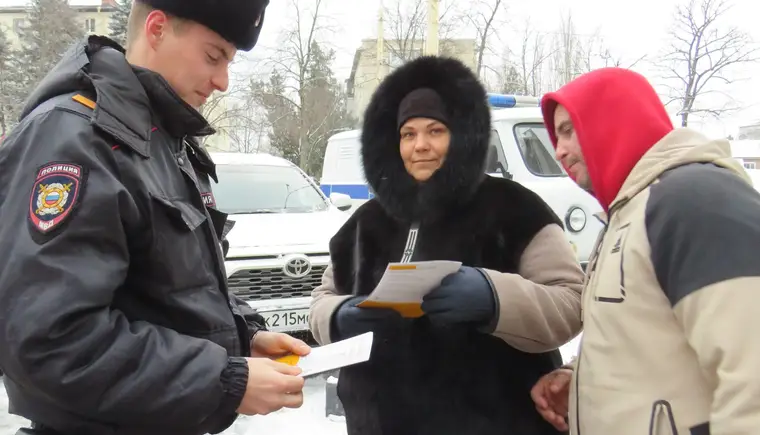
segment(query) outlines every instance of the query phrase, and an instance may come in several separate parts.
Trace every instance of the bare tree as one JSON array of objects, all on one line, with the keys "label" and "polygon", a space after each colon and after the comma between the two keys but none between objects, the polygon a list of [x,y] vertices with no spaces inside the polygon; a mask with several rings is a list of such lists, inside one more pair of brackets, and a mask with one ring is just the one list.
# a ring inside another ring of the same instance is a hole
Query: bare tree
[{"label": "bare tree", "polygon": [[256,153],[268,151],[267,137],[272,126],[267,117],[266,109],[256,102],[252,95],[249,95],[244,102],[236,103],[235,110],[239,115],[234,118],[228,134],[230,139],[230,148],[235,151],[245,153]]},{"label": "bare tree", "polygon": [[271,60],[276,65],[276,69],[284,74],[286,81],[293,84],[286,84],[286,88],[292,89],[295,93],[297,98],[293,99],[283,95],[295,109],[298,115],[298,153],[300,162],[296,162],[302,169],[307,164],[309,152],[308,130],[305,120],[305,111],[308,104],[307,98],[309,84],[308,69],[313,60],[315,44],[318,35],[323,29],[320,21],[321,7],[324,0],[314,0],[314,7],[310,14],[302,11],[303,1],[291,0],[291,6],[294,10],[295,15],[292,28],[286,31],[285,41],[277,50]]},{"label": "bare tree", "polygon": [[[383,8],[383,14],[384,28],[386,33],[385,48],[390,56],[392,66],[406,62],[421,55],[427,32],[427,0],[395,0],[392,4]],[[439,14],[439,26],[438,37],[444,41],[450,37],[456,27],[458,21],[454,1],[448,3]],[[443,43],[442,50],[446,48]]]},{"label": "bare tree", "polygon": [[413,59],[420,54],[420,46],[419,41],[423,40],[426,32],[426,2],[422,0],[405,1],[397,0],[393,6],[386,6],[383,11],[383,19],[387,34],[385,45],[390,57],[402,63]]},{"label": "bare tree", "polygon": [[324,23],[326,18],[321,15],[324,0],[312,0],[310,5],[303,0],[291,0],[291,7],[294,12],[292,26],[286,30],[283,41],[270,59],[274,72],[268,86],[258,86],[257,98],[268,111],[268,120],[272,126],[273,147],[310,174],[314,174],[321,170],[327,135],[347,122],[345,100],[330,67],[336,53],[319,39],[332,29]]},{"label": "bare tree", "polygon": [[494,27],[498,22],[497,17],[500,12],[506,12],[506,3],[501,0],[481,0],[477,3],[471,3],[467,6],[471,8],[464,16],[471,26],[475,29],[477,41],[476,52],[476,73],[480,78],[484,65],[484,57],[489,48],[489,39],[494,33]]},{"label": "bare tree", "polygon": [[547,46],[546,36],[534,30],[529,22],[527,22],[522,36],[521,45],[519,51],[519,58],[520,74],[523,81],[523,93],[526,95],[532,95],[537,96],[544,93],[544,89],[543,72],[547,63],[554,54],[554,50]]},{"label": "bare tree", "polygon": [[576,30],[571,14],[568,14],[567,18],[562,18],[560,25],[554,37],[551,61],[551,66],[553,82],[553,87],[558,88],[564,85],[583,73],[588,72],[591,68],[590,56],[595,35],[585,37],[579,34]]},{"label": "bare tree", "polygon": [[[247,95],[248,81],[243,82],[233,82],[225,92],[214,92],[199,109],[200,113],[217,132],[217,134],[223,134],[229,136],[232,129],[238,127],[244,121],[238,118],[244,118],[246,115],[242,109],[245,105],[247,101]],[[205,136],[198,139],[205,145],[212,136]],[[233,65],[241,60],[237,59],[233,61]]]},{"label": "bare tree", "polygon": [[647,54],[641,55],[630,62],[626,61],[623,57],[615,53],[600,40],[599,52],[596,54],[601,62],[601,67],[617,67],[629,69],[633,69],[641,62],[646,60],[648,56]]},{"label": "bare tree", "polygon": [[720,26],[721,19],[730,8],[725,0],[690,0],[688,4],[680,6],[676,9],[675,25],[671,33],[673,41],[664,59],[668,73],[665,78],[675,83],[668,86],[671,99],[668,103],[678,103],[682,126],[687,126],[690,114],[702,113],[716,116],[737,108],[729,106],[706,108],[696,104],[700,97],[717,91],[711,86],[716,82],[721,82],[727,86],[734,81],[726,74],[739,65],[757,61],[759,52],[757,47],[753,45],[749,35],[733,26]]}]

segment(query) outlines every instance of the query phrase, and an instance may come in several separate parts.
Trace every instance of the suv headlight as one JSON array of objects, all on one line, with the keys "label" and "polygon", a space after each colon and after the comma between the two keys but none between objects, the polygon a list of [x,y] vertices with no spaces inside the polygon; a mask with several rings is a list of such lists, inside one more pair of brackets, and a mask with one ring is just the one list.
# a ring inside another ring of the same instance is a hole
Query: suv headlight
[{"label": "suv headlight", "polygon": [[565,223],[568,230],[574,233],[578,233],[582,231],[585,227],[587,221],[587,217],[585,212],[581,208],[577,207],[571,207],[568,211],[565,217]]}]

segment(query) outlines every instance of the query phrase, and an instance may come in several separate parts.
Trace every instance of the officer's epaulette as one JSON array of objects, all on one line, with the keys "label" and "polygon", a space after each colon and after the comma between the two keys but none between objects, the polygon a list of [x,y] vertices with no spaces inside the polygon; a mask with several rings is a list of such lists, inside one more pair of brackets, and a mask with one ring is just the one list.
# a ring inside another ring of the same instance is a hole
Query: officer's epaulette
[{"label": "officer's epaulette", "polygon": [[72,99],[77,102],[93,110],[96,108],[96,103],[90,99],[80,94],[75,94],[77,95],[72,96]]}]

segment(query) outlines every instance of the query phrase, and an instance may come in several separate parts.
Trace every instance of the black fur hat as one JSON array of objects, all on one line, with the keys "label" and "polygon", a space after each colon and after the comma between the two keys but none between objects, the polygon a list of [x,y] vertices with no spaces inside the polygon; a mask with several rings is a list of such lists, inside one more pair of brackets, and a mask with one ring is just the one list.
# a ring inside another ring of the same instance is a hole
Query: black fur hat
[{"label": "black fur hat", "polygon": [[[377,199],[387,212],[403,220],[430,220],[449,212],[455,207],[468,201],[485,176],[484,166],[489,144],[491,127],[491,115],[485,89],[471,69],[457,59],[437,56],[423,56],[405,64],[386,77],[374,93],[365,112],[361,136],[363,165],[366,179],[374,191]],[[399,105],[408,94],[420,88],[430,88],[440,96],[451,137],[448,154],[441,168],[433,174],[427,182],[419,183],[406,171],[400,153],[400,136],[398,126]]]},{"label": "black fur hat", "polygon": [[178,17],[194,21],[204,25],[235,45],[239,50],[248,51],[254,47],[258,39],[263,23],[265,10],[270,0],[136,0]]}]

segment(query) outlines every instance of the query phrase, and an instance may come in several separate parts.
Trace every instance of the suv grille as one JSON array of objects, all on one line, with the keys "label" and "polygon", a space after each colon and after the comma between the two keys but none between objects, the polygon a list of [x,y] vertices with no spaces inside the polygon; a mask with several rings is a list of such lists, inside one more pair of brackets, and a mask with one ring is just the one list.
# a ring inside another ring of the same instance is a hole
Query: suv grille
[{"label": "suv grille", "polygon": [[321,279],[326,265],[313,265],[309,274],[301,278],[292,278],[285,275],[281,268],[248,269],[235,272],[228,280],[229,289],[238,296],[247,301],[293,298],[310,296],[313,289],[321,284]]}]

